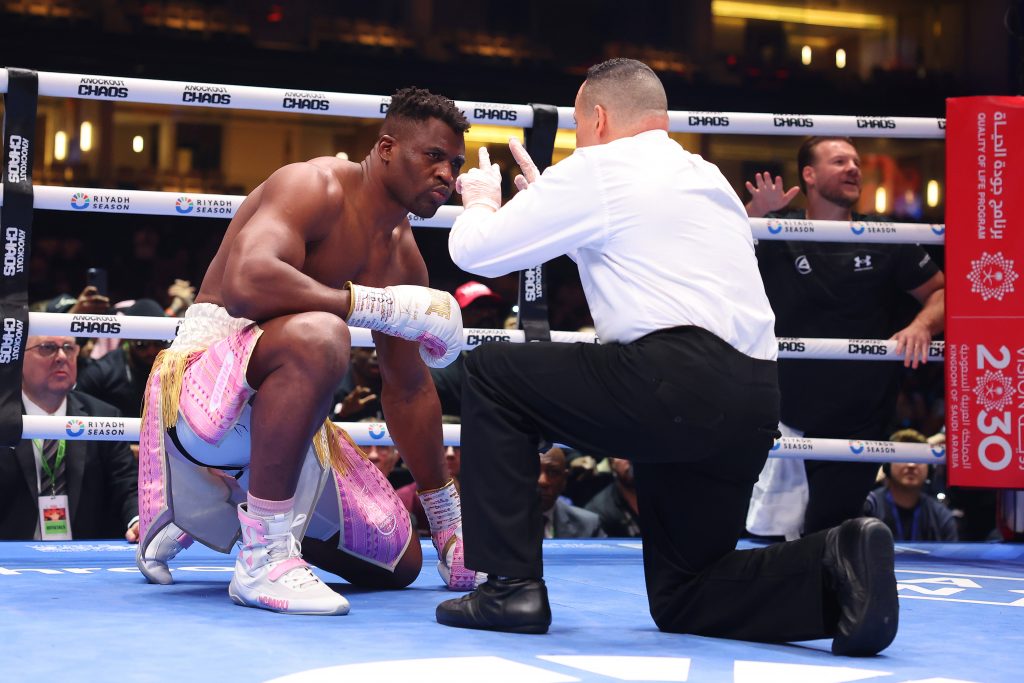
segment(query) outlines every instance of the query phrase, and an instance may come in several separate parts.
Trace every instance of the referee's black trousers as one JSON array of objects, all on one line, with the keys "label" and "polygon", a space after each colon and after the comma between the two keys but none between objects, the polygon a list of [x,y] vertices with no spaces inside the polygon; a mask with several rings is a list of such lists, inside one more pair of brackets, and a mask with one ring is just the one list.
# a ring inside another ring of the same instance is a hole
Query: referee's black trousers
[{"label": "referee's black trousers", "polygon": [[761,641],[790,641],[831,637],[823,591],[824,531],[793,542],[751,550],[736,551],[752,489],[772,444],[780,414],[776,363],[750,358],[701,328],[681,327],[654,333],[628,344],[487,344],[467,355],[462,405],[462,459],[461,474],[466,565],[476,570],[504,576],[541,578],[543,527],[537,494],[539,439],[569,444],[589,454],[627,458],[633,462],[643,536],[643,557],[650,610],[657,626],[666,631]]}]

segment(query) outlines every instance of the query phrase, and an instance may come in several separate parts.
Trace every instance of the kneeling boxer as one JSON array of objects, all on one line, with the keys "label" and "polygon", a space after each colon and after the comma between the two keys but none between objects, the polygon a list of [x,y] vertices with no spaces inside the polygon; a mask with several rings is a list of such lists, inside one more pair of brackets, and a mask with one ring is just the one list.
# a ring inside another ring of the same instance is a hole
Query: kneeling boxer
[{"label": "kneeling boxer", "polygon": [[446,585],[458,591],[473,588],[476,576],[463,565],[460,500],[444,466],[439,402],[426,365],[445,366],[458,355],[463,337],[459,309],[449,294],[427,288],[427,268],[416,246],[406,214],[430,217],[447,201],[464,158],[465,118],[450,100],[414,87],[396,92],[373,150],[359,165],[328,156],[282,167],[251,193],[239,207],[175,341],[151,372],[140,443],[140,540],[137,562],[150,581],[170,583],[167,561],[194,538],[226,553],[241,532],[241,547],[228,594],[239,604],[290,613],[345,614],[348,603],[314,576],[302,558],[299,541],[304,535],[318,565],[358,582],[399,587],[413,581],[419,568],[419,548],[412,542],[408,517],[393,491],[343,432],[325,421],[334,389],[347,371],[351,338],[348,325],[371,328],[381,365],[383,410],[391,433],[418,484]]}]

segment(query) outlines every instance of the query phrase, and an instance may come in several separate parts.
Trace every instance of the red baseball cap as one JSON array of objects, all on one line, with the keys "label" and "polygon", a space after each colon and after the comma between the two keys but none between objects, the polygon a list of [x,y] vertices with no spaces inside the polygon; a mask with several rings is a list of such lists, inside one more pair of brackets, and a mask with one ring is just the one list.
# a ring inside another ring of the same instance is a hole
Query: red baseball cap
[{"label": "red baseball cap", "polygon": [[490,298],[499,302],[503,300],[487,286],[476,281],[468,281],[458,287],[455,291],[454,296],[460,307],[464,309],[472,303],[482,297]]}]

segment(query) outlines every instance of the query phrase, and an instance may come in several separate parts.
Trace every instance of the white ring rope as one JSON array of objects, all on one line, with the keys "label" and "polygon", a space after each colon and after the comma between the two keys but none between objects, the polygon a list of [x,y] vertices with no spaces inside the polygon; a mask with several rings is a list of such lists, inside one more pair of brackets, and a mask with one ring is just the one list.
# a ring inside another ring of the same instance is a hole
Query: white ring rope
[{"label": "white ring rope", "polygon": [[[128,339],[173,339],[182,320],[177,318],[33,312],[29,313],[29,334],[35,336],[112,337]],[[890,340],[817,338],[779,338],[779,358],[827,359],[832,360],[903,360],[904,356],[896,353],[896,342]],[[526,343],[525,333],[520,330],[465,328],[464,333],[464,345],[469,349],[486,342]],[[594,333],[551,331],[551,341],[563,343],[594,343],[598,341]],[[374,347],[369,329],[352,327],[352,347]],[[932,341],[928,354],[929,360],[942,360],[944,355],[944,341]]]},{"label": "white ring rope", "polygon": [[[289,89],[89,75],[38,71],[38,96],[179,106],[194,106],[236,110],[248,110],[370,118],[384,118],[391,96],[341,93],[298,89]],[[531,106],[455,100],[455,104],[463,111],[470,122],[504,126],[529,127],[533,126],[533,111]],[[9,78],[7,69],[0,69],[0,92],[7,92]]]},{"label": "white ring rope", "polygon": [[877,221],[846,221],[762,218],[749,218],[753,237],[760,240],[813,241],[869,243],[945,244],[945,224],[902,223]]},{"label": "white ring rope", "polygon": [[[938,465],[945,464],[945,447],[925,444],[833,439],[813,439],[784,437],[777,440],[768,457],[791,459],[805,459],[865,462],[914,462]],[[24,415],[22,439],[49,439],[123,441],[138,442],[141,419],[83,416],[50,416]],[[362,446],[374,445],[391,446],[395,443],[384,422],[338,422],[338,426],[346,430],[356,443]],[[444,446],[460,446],[461,425],[442,425]]]},{"label": "white ring rope", "polygon": [[[786,135],[805,136],[809,135],[933,139],[943,139],[945,135],[946,118],[916,117],[894,117],[731,112],[691,111],[669,111],[669,131],[674,132],[717,134],[751,134],[773,136]],[[574,109],[570,107],[558,107],[559,128],[574,129]]]},{"label": "white ring rope", "polygon": [[[34,186],[33,208],[44,210],[173,216],[188,218],[232,218],[246,196],[134,190],[112,190],[97,188],[50,186]],[[750,218],[753,238],[767,240],[889,243],[944,244],[945,226],[941,224],[904,223],[873,221],[832,221],[791,219]],[[415,227],[450,228],[463,209],[457,206],[442,206],[432,218],[425,219],[409,214],[410,223]],[[0,186],[0,207],[3,203],[3,190]]]},{"label": "white ring rope", "polygon": [[[819,135],[865,137],[940,139],[945,137],[945,118],[820,115],[730,112],[669,111],[669,130],[673,132],[732,134],[752,134],[772,136],[785,135],[796,136]],[[559,123],[563,121],[563,109],[568,112],[571,122],[572,108],[559,108]]]},{"label": "white ring rope", "polygon": [[[246,196],[181,192],[172,192],[33,185],[33,208],[39,210],[169,216],[188,218],[232,218]],[[417,227],[437,227],[450,228],[462,210],[460,206],[441,206],[433,218],[426,219],[410,214],[409,221]],[[0,185],[0,206],[3,206],[3,189]]]},{"label": "white ring rope", "polygon": [[[38,75],[38,91],[41,96],[186,106],[193,106],[373,118],[383,117],[391,97],[316,91],[88,75],[40,71]],[[670,131],[677,132],[775,135],[834,135],[942,139],[945,134],[945,118],[851,116],[693,111],[669,111]],[[533,112],[530,106],[455,100],[471,122],[520,127],[533,127]],[[558,126],[569,129],[574,128],[572,107],[558,107]],[[8,69],[0,69],[0,92],[8,92]]]}]

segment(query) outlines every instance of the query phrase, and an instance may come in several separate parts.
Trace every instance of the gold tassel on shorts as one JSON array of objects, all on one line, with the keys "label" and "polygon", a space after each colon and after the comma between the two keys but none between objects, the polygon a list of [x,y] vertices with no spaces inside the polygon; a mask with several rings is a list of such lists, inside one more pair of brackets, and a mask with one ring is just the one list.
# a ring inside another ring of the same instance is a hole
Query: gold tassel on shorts
[{"label": "gold tassel on shorts", "polygon": [[313,442],[314,450],[322,467],[326,468],[330,467],[340,476],[345,476],[348,472],[348,462],[341,444],[341,439],[347,441],[359,456],[365,459],[368,457],[352,439],[348,433],[329,420],[325,420],[324,424],[314,437]]},{"label": "gold tassel on shorts", "polygon": [[169,429],[176,425],[179,412],[179,401],[183,383],[183,378],[191,354],[193,353],[165,350],[160,353],[154,367],[155,372],[159,363],[159,367],[161,386],[161,411],[164,429]]}]

